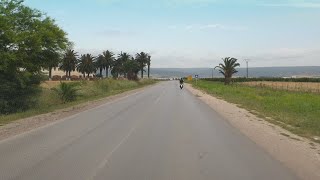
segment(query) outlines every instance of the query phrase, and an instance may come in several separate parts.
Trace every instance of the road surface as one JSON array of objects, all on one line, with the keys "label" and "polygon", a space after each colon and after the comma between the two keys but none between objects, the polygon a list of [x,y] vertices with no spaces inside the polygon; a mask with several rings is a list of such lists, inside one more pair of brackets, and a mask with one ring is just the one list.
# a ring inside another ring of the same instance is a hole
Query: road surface
[{"label": "road surface", "polygon": [[153,180],[292,180],[297,178],[290,171],[252,142],[210,108],[186,90],[180,90],[177,82],[164,82],[145,90],[129,96],[84,112],[41,128],[0,142],[0,180],[7,180]]}]

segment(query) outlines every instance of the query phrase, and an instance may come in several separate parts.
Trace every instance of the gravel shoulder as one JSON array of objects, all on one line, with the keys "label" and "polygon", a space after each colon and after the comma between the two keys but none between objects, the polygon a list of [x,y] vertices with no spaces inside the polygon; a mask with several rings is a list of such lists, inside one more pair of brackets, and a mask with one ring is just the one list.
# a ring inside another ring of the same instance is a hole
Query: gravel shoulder
[{"label": "gravel shoulder", "polygon": [[313,180],[320,179],[320,145],[302,137],[300,137],[280,127],[270,123],[265,120],[254,115],[248,111],[239,107],[235,104],[230,103],[212,96],[194,88],[190,85],[186,83],[186,89],[203,101],[227,120],[230,124],[238,129],[249,138],[276,159],[295,172],[297,176],[304,180]]},{"label": "gravel shoulder", "polygon": [[149,85],[144,87],[124,92],[124,93],[119,94],[111,96],[101,99],[93,101],[89,101],[86,103],[84,103],[64,109],[56,110],[56,111],[45,114],[35,116],[23,119],[17,120],[3,126],[0,126],[0,141],[8,138],[14,136],[24,133],[43,126],[50,124],[63,119],[79,113],[99,106],[104,105],[103,104],[118,100],[134,94],[144,90],[153,85]]}]

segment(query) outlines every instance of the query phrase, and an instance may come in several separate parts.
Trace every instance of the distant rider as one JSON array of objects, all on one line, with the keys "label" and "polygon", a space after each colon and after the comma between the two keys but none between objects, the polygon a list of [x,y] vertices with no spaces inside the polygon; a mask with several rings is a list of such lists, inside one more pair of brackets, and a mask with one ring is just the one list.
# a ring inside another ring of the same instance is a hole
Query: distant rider
[{"label": "distant rider", "polygon": [[180,85],[183,85],[184,81],[182,77],[180,80]]},{"label": "distant rider", "polygon": [[180,80],[180,89],[183,89],[183,85],[184,81],[182,77]]}]

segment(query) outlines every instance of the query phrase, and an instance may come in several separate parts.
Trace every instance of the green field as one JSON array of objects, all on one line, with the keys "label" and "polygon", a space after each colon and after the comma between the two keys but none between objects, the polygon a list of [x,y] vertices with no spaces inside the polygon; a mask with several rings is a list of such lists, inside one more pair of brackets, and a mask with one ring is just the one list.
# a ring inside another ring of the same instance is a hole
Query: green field
[{"label": "green field", "polygon": [[91,81],[71,82],[69,83],[76,83],[77,85],[79,95],[75,101],[67,103],[63,103],[59,98],[56,92],[51,89],[53,87],[59,84],[58,82],[54,82],[50,83],[49,87],[42,85],[40,88],[41,90],[37,96],[35,97],[37,102],[35,106],[29,110],[8,115],[4,115],[0,116],[0,125],[3,125],[15,120],[19,119],[33,116],[46,113],[51,112],[55,110],[61,109],[73,106],[90,101],[99,99],[131,90],[155,83],[155,81],[153,80],[131,81],[123,80],[104,79],[106,80]]},{"label": "green field", "polygon": [[320,96],[317,94],[301,92],[291,92],[280,90],[276,90],[265,87],[251,87],[243,85],[235,84],[228,86],[223,85],[221,82],[199,81],[197,85],[193,81],[193,86],[199,89],[203,90],[212,95],[236,104],[255,113],[260,117],[271,117],[265,120],[277,124],[292,132],[305,137],[312,138],[316,136],[320,136]]}]

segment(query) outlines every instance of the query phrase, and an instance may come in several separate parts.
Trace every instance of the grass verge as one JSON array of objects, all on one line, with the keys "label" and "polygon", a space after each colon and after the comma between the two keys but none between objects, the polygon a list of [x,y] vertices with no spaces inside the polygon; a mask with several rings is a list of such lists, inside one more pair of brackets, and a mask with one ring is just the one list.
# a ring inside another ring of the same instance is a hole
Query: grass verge
[{"label": "grass verge", "polygon": [[[83,103],[99,99],[118,94],[131,90],[139,88],[156,83],[156,81],[152,80],[132,81],[122,80],[104,79],[106,80],[90,81],[85,81],[77,82],[79,90],[79,95],[75,101],[66,103],[62,102],[55,91],[52,90],[53,86],[47,87],[41,87],[41,92],[35,97],[33,97],[37,99],[37,104],[32,108],[26,111],[7,115],[0,115],[0,126],[11,122],[20,119],[42,114],[52,112],[56,110],[71,107]],[[58,85],[56,82],[54,86]],[[74,83],[73,81],[69,83]]]},{"label": "grass verge", "polygon": [[296,134],[313,139],[317,136],[320,137],[320,96],[316,94],[303,92],[291,92],[280,90],[276,90],[266,87],[250,87],[243,85],[236,84],[228,86],[226,86],[222,83],[218,82],[202,81],[198,81],[197,86],[194,81],[192,83],[193,87],[203,90],[212,95],[223,99],[229,102],[237,104],[241,107],[247,109],[260,117],[264,117],[268,121],[278,125]]}]

